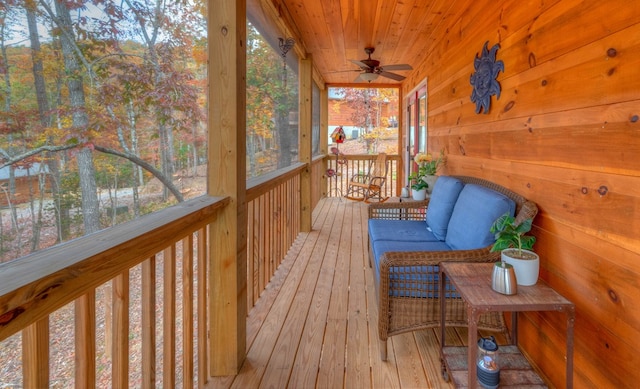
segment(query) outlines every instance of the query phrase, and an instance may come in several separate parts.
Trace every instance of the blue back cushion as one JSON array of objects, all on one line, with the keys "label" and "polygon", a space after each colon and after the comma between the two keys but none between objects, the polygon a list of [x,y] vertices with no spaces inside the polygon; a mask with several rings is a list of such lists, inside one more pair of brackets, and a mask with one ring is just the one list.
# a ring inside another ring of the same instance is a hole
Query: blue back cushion
[{"label": "blue back cushion", "polygon": [[432,191],[426,215],[426,220],[428,227],[436,238],[441,241],[444,241],[447,235],[447,231],[451,216],[458,197],[464,186],[464,184],[457,178],[446,176],[439,176]]},{"label": "blue back cushion", "polygon": [[447,234],[445,241],[453,250],[474,249],[486,247],[495,242],[495,236],[490,232],[490,228],[497,218],[508,212],[512,217],[515,211],[515,202],[502,194],[482,186],[471,184],[467,184],[460,193],[449,222]]}]

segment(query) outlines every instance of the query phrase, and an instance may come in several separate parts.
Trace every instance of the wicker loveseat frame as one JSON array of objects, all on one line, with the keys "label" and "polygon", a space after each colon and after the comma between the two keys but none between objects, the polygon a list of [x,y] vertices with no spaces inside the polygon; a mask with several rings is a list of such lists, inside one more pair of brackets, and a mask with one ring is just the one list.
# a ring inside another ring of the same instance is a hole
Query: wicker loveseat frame
[{"label": "wicker loveseat frame", "polygon": [[[379,278],[374,276],[378,305],[378,332],[380,341],[381,358],[386,361],[387,351],[387,340],[390,336],[411,331],[437,327],[440,325],[439,274],[438,263],[448,261],[471,262],[494,262],[500,259],[500,252],[490,252],[491,245],[480,249],[470,250],[403,252],[386,252],[379,258]],[[368,209],[369,219],[408,220],[424,220],[429,200],[417,202],[393,202],[370,204]],[[536,204],[508,189],[484,179],[464,176],[454,176],[466,184],[474,184],[483,186],[503,194],[513,200],[516,205],[515,214],[517,223],[536,216],[538,210]],[[462,301],[457,295],[452,285],[447,282],[445,296],[446,300],[446,322],[448,326],[467,327],[466,310]],[[482,315],[478,328],[488,330],[505,331],[504,317],[500,312]],[[410,291],[406,283],[390,282],[392,273],[394,277],[405,277],[413,279]],[[415,294],[417,278],[424,284],[419,286],[420,290],[430,290],[428,296]],[[373,249],[369,241],[369,257],[371,266],[375,265]]]}]

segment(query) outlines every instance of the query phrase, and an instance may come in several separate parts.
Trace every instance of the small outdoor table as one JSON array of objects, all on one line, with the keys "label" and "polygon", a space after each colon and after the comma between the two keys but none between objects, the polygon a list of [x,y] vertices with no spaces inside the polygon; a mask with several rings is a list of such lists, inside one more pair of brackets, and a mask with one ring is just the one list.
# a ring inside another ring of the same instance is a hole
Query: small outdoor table
[{"label": "small outdoor table", "polygon": [[[573,388],[573,336],[576,306],[541,281],[532,286],[518,286],[516,295],[503,295],[491,289],[491,276],[493,263],[442,262],[440,266],[440,291],[445,290],[445,276],[449,279],[464,302],[467,309],[468,325],[468,347],[457,347],[445,346],[445,325],[444,314],[441,318],[441,357],[443,378],[448,381],[450,377],[456,387],[476,388],[479,384],[476,374],[476,365],[478,334],[477,326],[480,315],[487,312],[514,312],[511,316],[511,346],[500,346],[501,374],[500,387],[507,387],[511,385],[533,384],[544,387],[544,383],[533,370],[517,347],[517,312],[534,311],[556,311],[563,312],[567,315],[566,342],[566,388]],[[441,299],[441,312],[445,312],[445,299]],[[513,369],[519,369],[514,374]]]}]

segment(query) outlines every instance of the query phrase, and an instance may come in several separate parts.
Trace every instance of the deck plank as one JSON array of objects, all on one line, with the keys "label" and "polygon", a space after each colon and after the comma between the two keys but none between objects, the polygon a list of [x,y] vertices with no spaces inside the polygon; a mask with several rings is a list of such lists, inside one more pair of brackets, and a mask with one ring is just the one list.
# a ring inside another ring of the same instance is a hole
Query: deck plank
[{"label": "deck plank", "polygon": [[[367,212],[365,204],[333,198],[321,200],[313,214],[313,230],[299,235],[247,318],[247,359],[236,377],[215,377],[208,382],[207,388],[417,388],[452,388],[451,383],[443,382],[440,371],[439,346],[439,330],[428,330],[394,336],[388,342],[388,361],[380,361],[380,347],[377,331],[377,311],[372,272],[368,264],[367,231]],[[467,336],[466,329],[446,329],[447,345],[464,345]]]},{"label": "deck plank", "polygon": [[[217,388],[225,388],[229,385],[233,388],[256,388],[260,386],[283,325],[283,319],[289,310],[301,279],[306,269],[306,260],[311,254],[320,236],[320,229],[305,234],[301,234],[294,245],[301,249],[288,255],[283,264],[276,273],[266,291],[260,298],[259,302],[249,314],[250,323],[253,315],[265,318],[257,328],[248,325],[248,337],[255,336],[254,340],[248,344],[248,350],[247,357],[238,375],[229,381],[226,377],[216,377],[210,380],[208,387]],[[320,212],[316,222],[323,223],[329,212]],[[250,328],[258,331],[255,333],[249,333]]]},{"label": "deck plank", "polygon": [[[294,363],[288,387],[297,388],[311,388],[315,386],[318,376],[319,367],[322,354],[318,352],[322,347],[325,341],[335,341],[331,338],[325,339],[325,331],[333,283],[336,262],[338,258],[339,250],[333,242],[340,242],[343,226],[350,224],[349,215],[345,212],[341,212],[341,206],[329,210],[336,213],[331,229],[331,233],[325,247],[317,247],[318,254],[322,256],[324,260],[320,269],[310,308],[308,313],[299,347]],[[326,222],[324,228],[328,226]]]},{"label": "deck plank", "polygon": [[[291,371],[300,343],[307,316],[311,308],[311,304],[324,258],[332,234],[335,218],[327,217],[324,222],[322,229],[320,229],[318,239],[313,248],[306,264],[305,270],[297,286],[289,309],[286,316],[280,316],[284,321],[271,358],[269,361],[260,387],[269,387],[282,388],[287,387]],[[305,257],[298,260],[303,262]]]},{"label": "deck plank", "polygon": [[349,285],[347,289],[349,293],[348,308],[347,345],[346,349],[347,361],[345,382],[354,387],[364,388],[371,387],[371,378],[368,324],[366,297],[365,293],[366,289],[364,264],[365,260],[363,238],[367,227],[362,225],[361,211],[363,207],[354,207],[354,212],[357,216],[351,226],[352,235],[349,240],[351,244],[351,251],[344,253],[345,257],[350,260],[349,279]]},{"label": "deck plank", "polygon": [[[343,252],[350,249],[344,246],[349,243],[350,233],[350,228],[346,228],[337,242],[332,242],[332,246],[336,248],[336,263],[325,332],[325,341],[323,345],[317,387],[324,388],[338,388],[343,387],[345,374],[345,345],[347,341],[347,324],[348,302],[347,286],[349,281],[348,277],[349,261],[344,258]],[[349,202],[344,201],[340,210],[342,214],[348,209],[352,214],[352,207],[346,207]],[[351,214],[349,222],[352,223]]]}]

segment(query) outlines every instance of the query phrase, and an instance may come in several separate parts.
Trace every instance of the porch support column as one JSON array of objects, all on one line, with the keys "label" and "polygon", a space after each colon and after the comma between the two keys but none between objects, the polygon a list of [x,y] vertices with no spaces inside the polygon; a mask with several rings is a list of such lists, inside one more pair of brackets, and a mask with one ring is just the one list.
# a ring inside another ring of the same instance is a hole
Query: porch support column
[{"label": "porch support column", "polygon": [[[320,153],[325,156],[328,155],[328,140],[329,136],[328,131],[328,87],[325,85],[320,94],[320,135]],[[322,164],[322,178],[320,183],[321,187],[319,189],[320,197],[325,197],[327,194],[328,180],[326,174],[324,174],[328,168],[328,159],[325,157]]]},{"label": "porch support column", "polygon": [[299,84],[300,88],[299,95],[299,158],[300,162],[305,163],[307,167],[301,172],[300,215],[300,227],[302,232],[311,232],[312,224],[311,168],[312,156],[312,92],[313,78],[312,59],[310,54],[307,54],[306,58],[300,60],[299,73]]},{"label": "porch support column", "polygon": [[246,124],[245,119],[246,97],[246,0],[217,0],[208,2],[209,69],[209,110],[208,151],[209,155],[208,194],[215,196],[229,196],[231,201],[209,228],[209,329],[210,333],[209,356],[209,373],[214,376],[233,375],[238,373],[246,356],[246,319],[247,313],[246,282],[247,274],[246,265],[247,217],[245,193],[246,189]]}]

